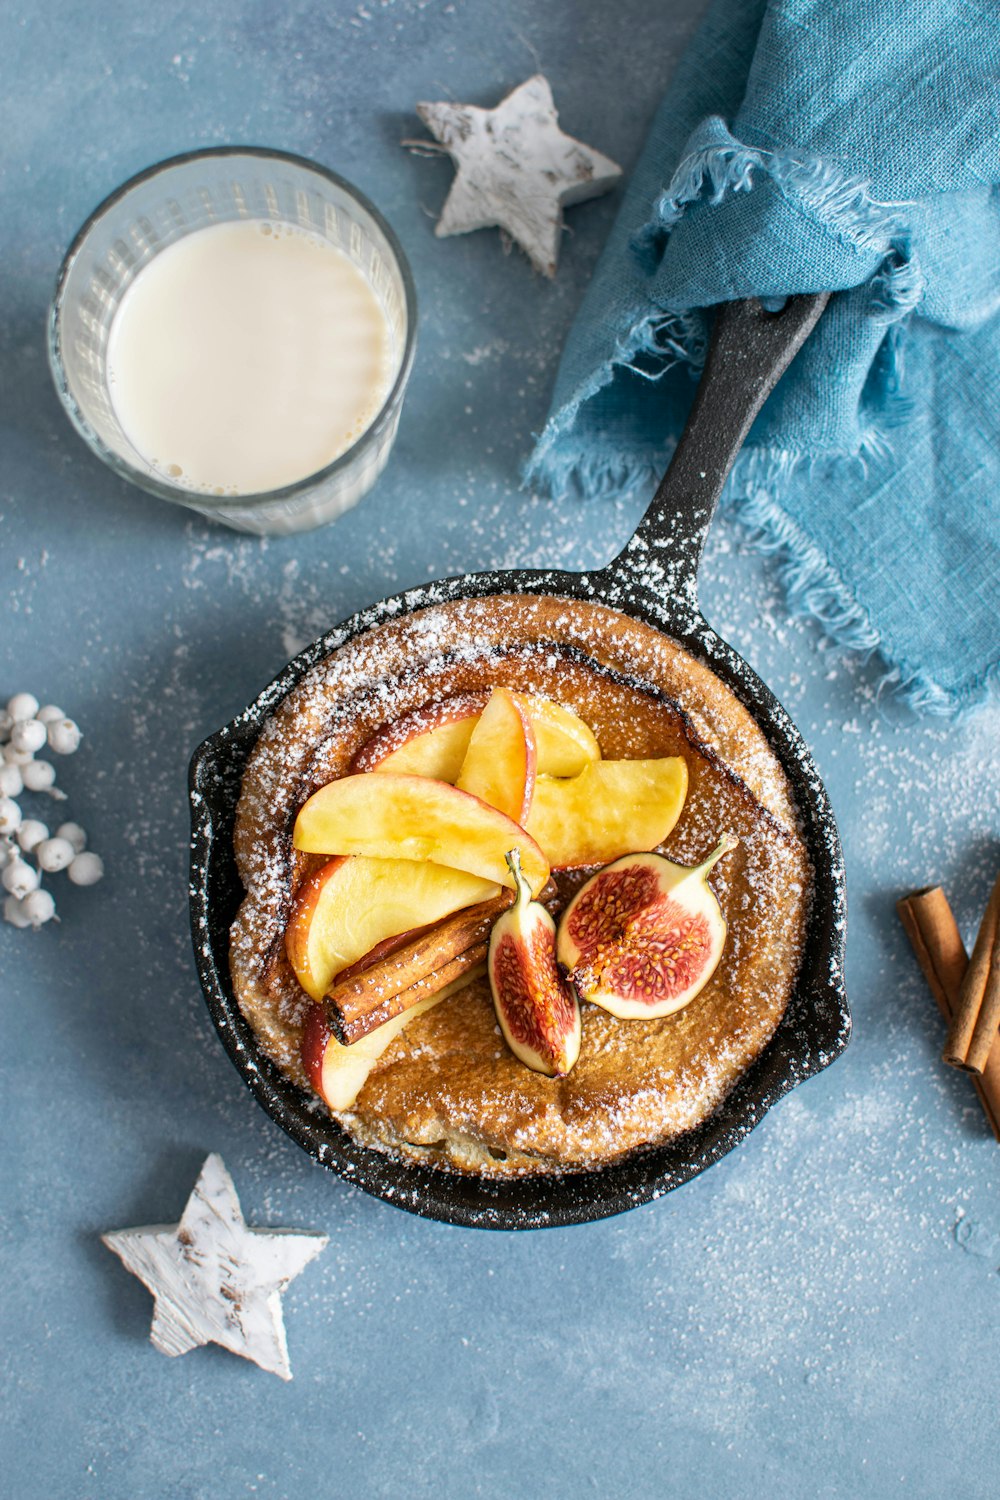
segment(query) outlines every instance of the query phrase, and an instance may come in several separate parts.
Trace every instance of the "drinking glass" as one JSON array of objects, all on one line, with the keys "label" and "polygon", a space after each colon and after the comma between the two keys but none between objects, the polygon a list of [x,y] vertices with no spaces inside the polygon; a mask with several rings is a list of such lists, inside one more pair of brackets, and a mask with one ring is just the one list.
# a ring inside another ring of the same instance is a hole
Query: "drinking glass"
[{"label": "drinking glass", "polygon": [[[91,449],[115,472],[153,494],[242,531],[271,535],[308,530],[334,519],[356,503],[374,484],[390,453],[415,352],[416,300],[412,275],[396,235],[375,207],[353,186],[328,169],[305,158],[263,148],[231,147],[190,152],[159,163],[128,181],[97,208],[78,233],[63,262],[49,319],[48,350],[55,385],[70,419]],[[173,483],[139,454],[118,419],[111,396],[107,361],[108,339],[113,319],[129,286],[152,258],[183,237],[208,226],[246,219],[291,223],[324,239],[344,253],[365,277],[385,315],[393,340],[394,375],[386,397],[374,420],[345,452],[321,469],[281,488],[251,494],[215,495]]]}]

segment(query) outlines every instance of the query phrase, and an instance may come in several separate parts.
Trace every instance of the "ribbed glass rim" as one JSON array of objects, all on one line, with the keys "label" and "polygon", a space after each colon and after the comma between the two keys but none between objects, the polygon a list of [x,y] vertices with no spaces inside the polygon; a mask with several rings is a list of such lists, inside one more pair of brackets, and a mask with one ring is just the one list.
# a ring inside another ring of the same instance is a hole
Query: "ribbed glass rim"
[{"label": "ribbed glass rim", "polygon": [[[312,158],[268,147],[232,145],[194,149],[162,160],[132,176],[98,204],[76,233],[61,263],[48,320],[47,344],[50,369],[60,399],[75,429],[98,457],[121,477],[164,500],[203,511],[260,508],[291,499],[348,469],[365,446],[388,426],[413,364],[416,344],[417,308],[416,287],[406,254],[394,230],[372,201],[353,184]],[[168,170],[202,160],[239,157],[288,163],[331,182],[369,215],[384,236],[398,268],[403,287],[406,311],[406,336],[398,372],[375,418],[343,453],[322,468],[278,489],[220,496],[174,485],[138,468],[106,445],[87,419],[71,389],[62,355],[61,310],[68,278],[93,228],[138,186]]]}]

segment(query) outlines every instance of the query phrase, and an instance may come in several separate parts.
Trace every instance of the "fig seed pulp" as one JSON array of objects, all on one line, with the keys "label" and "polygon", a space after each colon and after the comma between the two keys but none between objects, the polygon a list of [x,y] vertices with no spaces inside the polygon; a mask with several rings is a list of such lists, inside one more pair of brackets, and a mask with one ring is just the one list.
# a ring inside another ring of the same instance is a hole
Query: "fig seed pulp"
[{"label": "fig seed pulp", "polygon": [[579,996],[623,1019],[660,1018],[680,1010],[698,995],[718,967],[726,940],[727,922],[706,878],[719,859],[736,847],[737,840],[727,833],[703,863],[689,868],[655,854],[631,854],[605,867],[581,888],[560,919],[556,952]]}]

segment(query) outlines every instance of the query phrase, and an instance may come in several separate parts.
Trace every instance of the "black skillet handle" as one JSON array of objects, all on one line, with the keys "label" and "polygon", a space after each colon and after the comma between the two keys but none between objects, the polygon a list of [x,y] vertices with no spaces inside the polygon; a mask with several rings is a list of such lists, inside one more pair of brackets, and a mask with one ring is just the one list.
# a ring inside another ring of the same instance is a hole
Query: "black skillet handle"
[{"label": "black skillet handle", "polygon": [[756,299],[726,303],[717,314],[703,373],[688,420],[671,462],[633,538],[607,571],[616,584],[625,590],[656,586],[693,611],[697,610],[696,573],[707,531],[729,472],[761,407],[817,322],[830,296],[828,292],[791,296],[779,312],[767,313]]}]

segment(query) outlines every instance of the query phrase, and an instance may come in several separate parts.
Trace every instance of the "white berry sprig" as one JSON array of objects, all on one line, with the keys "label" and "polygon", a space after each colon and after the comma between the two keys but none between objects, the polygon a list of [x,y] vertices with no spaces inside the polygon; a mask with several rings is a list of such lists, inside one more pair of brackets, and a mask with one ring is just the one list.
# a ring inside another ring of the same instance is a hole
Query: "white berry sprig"
[{"label": "white berry sprig", "polygon": [[83,738],[79,726],[56,705],[40,706],[39,700],[30,692],[18,692],[0,710],[0,884],[6,894],[3,903],[3,919],[15,927],[37,929],[56,917],[55,900],[41,884],[41,876],[65,870],[73,884],[84,887],[98,883],[104,872],[100,856],[86,849],[87,834],[77,822],[64,822],[51,835],[48,826],[38,819],[24,817],[18,800],[26,790],[64,802],[66,796],[56,785],[56,769],[50,761],[36,759],[36,753],[46,747],[57,755],[73,754]]}]

